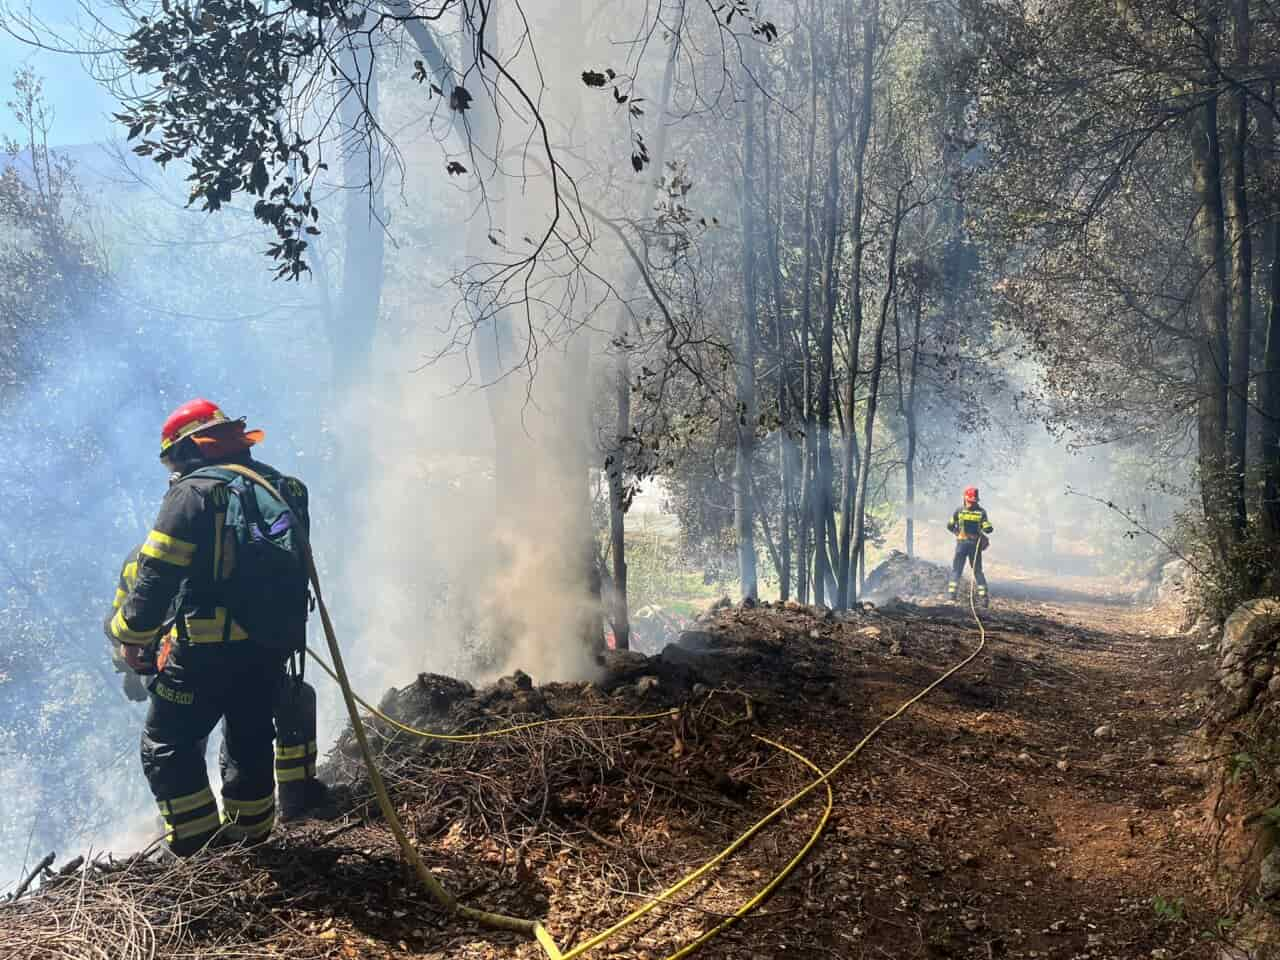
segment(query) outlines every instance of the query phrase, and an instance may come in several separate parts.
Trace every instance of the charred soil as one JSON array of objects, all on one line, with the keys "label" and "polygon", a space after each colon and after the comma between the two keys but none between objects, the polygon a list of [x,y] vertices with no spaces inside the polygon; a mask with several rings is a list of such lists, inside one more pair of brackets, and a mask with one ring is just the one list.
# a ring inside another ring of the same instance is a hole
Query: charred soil
[{"label": "charred soil", "polygon": [[[1227,885],[1215,873],[1203,798],[1211,768],[1188,747],[1204,706],[1193,694],[1206,654],[1149,616],[1112,599],[1056,601],[1048,586],[984,611],[988,644],[974,664],[893,723],[834,781],[835,811],[813,853],[761,908],[699,951],[705,957],[1187,958],[1216,955]],[[543,921],[564,950],[604,929],[709,859],[769,811],[814,779],[809,768],[752,736],[783,742],[826,770],[877,722],[978,644],[976,625],[961,607],[897,602],[844,615],[794,604],[720,608],[655,658],[611,651],[600,683],[536,685],[520,674],[483,689],[429,674],[383,698],[381,708],[406,724],[453,734],[548,718],[679,712],[644,721],[606,720],[538,727],[467,743],[422,740],[373,721],[388,786],[427,865],[467,904]],[[407,872],[372,803],[350,743],[342,737],[331,755],[329,775],[345,785],[345,820],[288,825],[263,846],[166,863],[143,857],[89,864],[0,909],[0,957],[78,956],[536,958],[538,945],[453,920],[430,902]],[[727,862],[588,955],[665,958],[731,913],[782,868],[816,828],[826,794],[815,790]]]}]

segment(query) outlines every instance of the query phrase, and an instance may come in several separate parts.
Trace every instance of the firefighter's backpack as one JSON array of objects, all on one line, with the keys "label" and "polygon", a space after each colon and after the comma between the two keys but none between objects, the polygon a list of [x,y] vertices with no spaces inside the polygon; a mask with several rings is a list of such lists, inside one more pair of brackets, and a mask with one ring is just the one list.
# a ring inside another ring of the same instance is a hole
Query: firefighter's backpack
[{"label": "firefighter's backpack", "polygon": [[247,477],[226,469],[213,466],[194,470],[188,477],[206,476],[225,481],[229,495],[224,529],[223,588],[228,614],[225,628],[229,636],[232,620],[244,628],[253,643],[286,653],[303,650],[306,643],[306,624],[309,600],[305,545],[307,537],[305,495],[300,483],[283,476],[276,481],[285,504]]}]

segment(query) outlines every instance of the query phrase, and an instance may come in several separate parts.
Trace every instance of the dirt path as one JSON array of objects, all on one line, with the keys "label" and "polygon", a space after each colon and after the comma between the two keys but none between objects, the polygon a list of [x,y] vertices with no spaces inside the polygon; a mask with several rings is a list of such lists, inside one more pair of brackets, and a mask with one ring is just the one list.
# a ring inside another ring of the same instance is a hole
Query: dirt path
[{"label": "dirt path", "polygon": [[[768,906],[773,919],[752,921],[712,950],[713,955],[884,957],[1174,958],[1213,955],[1186,915],[1197,912],[1202,928],[1212,920],[1198,893],[1208,888],[1208,851],[1197,826],[1203,792],[1198,767],[1179,762],[1197,714],[1183,695],[1195,670],[1186,641],[1162,635],[1164,627],[1123,603],[1091,598],[1088,583],[1061,590],[1050,584],[1031,582],[1004,588],[1006,597],[987,613],[988,651],[975,665],[901,720],[838,785],[837,825],[807,866],[802,884],[793,883]],[[837,710],[832,723],[849,739],[928,678],[929,670],[897,670],[877,656],[863,656],[847,695],[854,714]],[[885,621],[908,656],[932,663],[977,641],[972,626],[955,607],[922,607]],[[1155,896],[1171,903],[1163,918],[1152,908]],[[801,742],[812,732],[798,727],[791,734]],[[828,761],[839,752],[834,744],[823,751]]]}]

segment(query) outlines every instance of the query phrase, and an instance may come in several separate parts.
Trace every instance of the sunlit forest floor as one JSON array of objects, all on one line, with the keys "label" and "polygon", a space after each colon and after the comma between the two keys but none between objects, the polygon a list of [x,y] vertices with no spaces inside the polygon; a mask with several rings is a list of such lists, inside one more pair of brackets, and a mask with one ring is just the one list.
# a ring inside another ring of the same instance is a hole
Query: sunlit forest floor
[{"label": "sunlit forest floor", "polygon": [[[1211,654],[1173,632],[1175,625],[1133,607],[1110,581],[1014,576],[996,566],[986,648],[976,662],[890,726],[834,782],[834,814],[808,858],[762,907],[699,951],[706,957],[1184,958],[1213,956],[1230,934],[1207,828],[1206,776],[1192,736],[1205,707]],[[385,702],[401,719],[437,729],[471,729],[504,718],[641,712],[686,703],[682,722],[574,725],[472,744],[439,746],[388,734],[380,741],[396,801],[429,866],[469,904],[542,920],[564,950],[604,929],[697,867],[813,777],[799,762],[753,738],[756,734],[791,746],[825,769],[840,759],[878,720],[975,647],[979,636],[967,609],[920,597],[843,616],[797,605],[719,608],[659,657],[612,652],[600,683],[530,686],[520,677],[480,690],[428,676]],[[354,781],[346,820],[284,827],[262,848],[167,864],[126,859],[57,881],[0,912],[0,957],[144,956],[237,957],[537,958],[543,951],[531,942],[454,921],[429,903],[406,872],[341,740],[331,770]],[[780,818],[728,862],[588,955],[668,958],[764,887],[815,831],[825,800],[819,789]],[[104,929],[122,945],[100,954]]]}]

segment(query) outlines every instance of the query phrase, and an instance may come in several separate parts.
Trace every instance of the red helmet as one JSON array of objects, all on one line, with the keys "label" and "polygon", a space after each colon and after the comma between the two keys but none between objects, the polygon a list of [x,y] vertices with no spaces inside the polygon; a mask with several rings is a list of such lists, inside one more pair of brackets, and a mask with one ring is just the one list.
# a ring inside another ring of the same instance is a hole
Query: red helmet
[{"label": "red helmet", "polygon": [[217,405],[203,398],[196,398],[185,403],[175,409],[166,420],[162,428],[161,448],[160,453],[163,457],[171,446],[184,439],[218,424],[230,421]]},{"label": "red helmet", "polygon": [[966,502],[977,502],[979,498],[979,489],[975,486],[968,486],[963,492],[963,497]]}]

